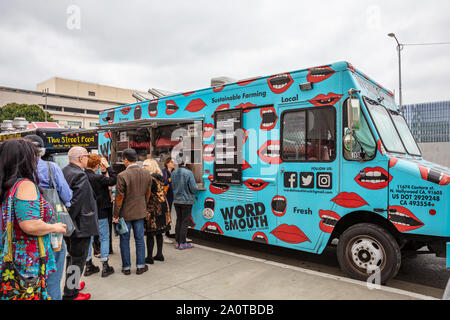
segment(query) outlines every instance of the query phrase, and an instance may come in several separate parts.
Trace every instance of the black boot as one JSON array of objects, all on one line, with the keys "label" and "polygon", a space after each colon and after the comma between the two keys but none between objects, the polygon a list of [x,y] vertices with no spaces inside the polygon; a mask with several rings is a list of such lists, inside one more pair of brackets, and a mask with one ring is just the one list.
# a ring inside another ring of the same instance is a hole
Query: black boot
[{"label": "black boot", "polygon": [[86,276],[86,277],[96,273],[100,272],[100,268],[92,263],[92,259],[86,262],[86,267],[84,272],[84,276]]},{"label": "black boot", "polygon": [[102,273],[101,277],[106,277],[114,273],[114,271],[113,267],[109,266],[108,261],[109,260],[105,261],[104,260],[103,265]]}]

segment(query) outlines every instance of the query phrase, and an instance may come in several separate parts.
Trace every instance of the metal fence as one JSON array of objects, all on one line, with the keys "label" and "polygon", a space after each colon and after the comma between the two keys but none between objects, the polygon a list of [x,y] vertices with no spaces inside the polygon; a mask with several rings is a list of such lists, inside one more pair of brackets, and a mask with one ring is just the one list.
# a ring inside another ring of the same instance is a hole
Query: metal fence
[{"label": "metal fence", "polygon": [[450,142],[450,101],[443,101],[439,102],[435,102],[406,105],[403,106],[403,114],[411,130],[411,131],[417,142]]}]

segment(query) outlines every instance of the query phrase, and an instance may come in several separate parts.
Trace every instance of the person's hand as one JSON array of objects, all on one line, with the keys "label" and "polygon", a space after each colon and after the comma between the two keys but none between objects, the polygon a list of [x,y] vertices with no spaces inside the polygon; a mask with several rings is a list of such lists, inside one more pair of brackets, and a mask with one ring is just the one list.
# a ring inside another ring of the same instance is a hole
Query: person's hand
[{"label": "person's hand", "polygon": [[101,166],[106,167],[104,168],[109,168],[109,164],[107,160],[105,159],[107,158],[102,157],[101,160]]},{"label": "person's hand", "polygon": [[53,232],[54,233],[63,233],[65,236],[67,229],[67,225],[62,223],[56,223],[52,225],[54,229]]},{"label": "person's hand", "polygon": [[112,221],[115,223],[119,223],[119,218],[117,217],[118,218],[114,217],[113,217]]}]

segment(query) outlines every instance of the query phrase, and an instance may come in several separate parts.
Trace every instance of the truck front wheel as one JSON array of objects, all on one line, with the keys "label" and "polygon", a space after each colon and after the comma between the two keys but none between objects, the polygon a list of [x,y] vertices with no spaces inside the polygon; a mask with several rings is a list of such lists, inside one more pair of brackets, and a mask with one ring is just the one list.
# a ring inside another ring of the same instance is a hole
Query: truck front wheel
[{"label": "truck front wheel", "polygon": [[383,228],[377,225],[368,223],[361,223],[350,227],[340,236],[337,248],[337,256],[341,269],[354,279],[365,281],[370,277],[373,284],[378,280],[380,284],[384,284],[390,279],[396,276],[401,264],[401,252],[398,244],[394,237],[387,231]]}]

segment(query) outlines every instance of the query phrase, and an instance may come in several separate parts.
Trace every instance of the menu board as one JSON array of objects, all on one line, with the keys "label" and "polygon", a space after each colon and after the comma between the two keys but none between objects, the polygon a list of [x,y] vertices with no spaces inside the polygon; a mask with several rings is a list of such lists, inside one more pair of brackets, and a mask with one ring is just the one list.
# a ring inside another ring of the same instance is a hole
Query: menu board
[{"label": "menu board", "polygon": [[219,111],[215,113],[215,124],[214,157],[214,183],[233,184],[242,184],[242,139],[238,133],[242,131],[242,110],[238,109],[239,110],[229,110]]}]

